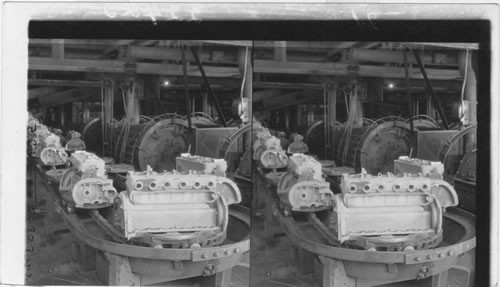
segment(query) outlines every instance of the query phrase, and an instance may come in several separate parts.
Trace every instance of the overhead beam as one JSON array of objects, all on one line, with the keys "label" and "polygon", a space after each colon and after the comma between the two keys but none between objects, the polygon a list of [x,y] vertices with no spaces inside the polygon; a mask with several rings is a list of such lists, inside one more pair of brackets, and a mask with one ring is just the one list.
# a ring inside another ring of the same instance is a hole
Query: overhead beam
[{"label": "overhead beam", "polygon": [[304,95],[302,91],[298,91],[300,92],[295,92],[283,95],[263,99],[263,103],[266,109],[266,110],[270,110],[279,109],[289,106],[295,105],[312,101],[316,98],[315,97],[311,97]]},{"label": "overhead beam", "polygon": [[53,86],[74,87],[100,87],[102,82],[98,81],[92,81],[70,80],[63,80],[41,79],[28,79],[28,86]]},{"label": "overhead beam", "polygon": [[424,42],[410,42],[408,43],[403,43],[407,46],[409,46],[413,48],[424,47],[446,48],[454,49],[467,50],[465,49],[478,50],[479,48],[479,44],[477,43],[444,43]]},{"label": "overhead beam", "polygon": [[[346,42],[324,41],[286,41],[286,46],[289,48],[311,48],[318,49],[316,48],[325,49],[329,49],[342,48],[349,47],[353,45],[358,42]],[[275,46],[274,41],[255,41],[255,47],[265,47],[272,48]]]},{"label": "overhead beam", "polygon": [[[345,63],[318,63],[296,62],[283,62],[263,60],[254,60],[254,69],[255,73],[284,74],[328,75],[329,76],[345,76],[356,75],[364,77],[393,78],[404,78],[404,67],[392,67],[369,65],[353,65]],[[462,78],[459,70],[426,69],[428,78],[435,80],[453,80]],[[414,72],[410,74],[410,79],[423,79],[422,73]]]},{"label": "overhead beam", "polygon": [[253,43],[253,41],[233,41],[215,40],[198,40],[194,41],[183,41],[184,43],[188,45],[193,44],[201,44],[199,43],[209,44],[226,45],[231,46],[248,47],[252,47]]},{"label": "overhead beam", "polygon": [[[319,83],[297,83],[277,82],[254,82],[253,84],[254,88],[276,89],[284,89],[282,90],[290,89],[294,90],[301,89],[306,89],[323,90],[323,84]],[[254,94],[254,99],[255,97],[255,92]]]},{"label": "overhead beam", "polygon": [[41,88],[29,89],[28,92],[28,100],[36,99],[37,98],[52,94],[56,92],[60,91],[60,89],[53,87],[43,87]]},{"label": "overhead beam", "polygon": [[[182,52],[180,49],[164,47],[154,47],[132,46],[128,46],[126,54],[129,58],[149,59],[160,60],[174,60],[179,61],[182,56]],[[198,55],[201,61],[205,62],[224,63],[237,63],[237,53],[228,53],[228,51],[219,50],[209,51],[205,50],[203,51],[198,51]],[[212,52],[218,52],[222,53],[223,57],[212,57]],[[194,57],[190,53],[185,57],[189,61],[195,61]]]},{"label": "overhead beam", "polygon": [[[348,51],[345,55],[347,60],[358,61],[386,63],[404,63],[403,55],[402,51],[381,50],[367,49],[363,49],[353,48]],[[436,52],[428,52],[420,56],[424,64],[432,64],[439,65],[443,64],[448,65],[458,65],[457,58],[447,54]],[[417,64],[417,61],[413,55],[408,55],[408,64]],[[442,54],[440,61],[435,59],[438,54]]]},{"label": "overhead beam", "polygon": [[29,108],[44,108],[63,104],[75,101],[77,101],[97,95],[96,90],[89,88],[83,88],[81,89],[75,88],[52,94],[39,98],[39,105],[35,105]]},{"label": "overhead beam", "polygon": [[[130,71],[124,65],[135,65],[135,72],[138,74],[151,74],[158,75],[179,76],[183,76],[182,65],[168,64],[142,63],[129,63],[124,61],[106,60],[94,60],[54,59],[38,57],[29,57],[28,64],[29,70],[61,71],[76,72],[90,72],[113,73],[125,73]],[[237,67],[205,67],[205,73],[210,77],[227,77],[240,78],[241,76]],[[202,75],[197,67],[189,66],[187,72],[190,77],[201,77]]]}]

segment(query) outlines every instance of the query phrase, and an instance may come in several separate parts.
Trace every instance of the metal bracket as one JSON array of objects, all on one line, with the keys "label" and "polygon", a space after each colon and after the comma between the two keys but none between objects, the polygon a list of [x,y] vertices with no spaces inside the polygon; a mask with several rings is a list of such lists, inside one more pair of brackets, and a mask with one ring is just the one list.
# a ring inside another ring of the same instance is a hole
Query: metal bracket
[{"label": "metal bracket", "polygon": [[431,262],[444,259],[448,257],[455,256],[462,254],[476,247],[476,243],[475,238],[468,241],[449,247],[434,249],[422,251],[411,253],[405,255],[405,264],[418,264],[422,263]]},{"label": "metal bracket", "polygon": [[242,253],[242,249],[238,246],[233,246],[235,247],[227,248],[219,248],[205,249],[194,251],[192,253],[192,261],[195,262],[205,261],[210,260],[223,258],[228,257],[232,255]]}]

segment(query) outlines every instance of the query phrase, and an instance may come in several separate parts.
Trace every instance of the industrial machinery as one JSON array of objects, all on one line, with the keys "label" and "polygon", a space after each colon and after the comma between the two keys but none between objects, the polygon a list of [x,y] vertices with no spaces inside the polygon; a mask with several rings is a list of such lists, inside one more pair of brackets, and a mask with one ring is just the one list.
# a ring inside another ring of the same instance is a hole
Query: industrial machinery
[{"label": "industrial machinery", "polygon": [[73,166],[69,170],[64,173],[59,184],[59,191],[61,195],[66,201],[70,209],[74,207],[79,208],[91,209],[107,207],[112,205],[117,195],[117,191],[113,186],[113,181],[107,177],[105,170],[105,164],[103,160],[91,153],[84,151],[75,151],[71,156],[69,160]]},{"label": "industrial machinery", "polygon": [[287,151],[288,154],[302,153],[303,154],[308,153],[309,149],[307,145],[304,141],[304,137],[302,135],[298,134],[292,134],[292,143],[288,146]]},{"label": "industrial machinery", "polygon": [[341,184],[342,193],[335,195],[330,225],[334,232],[339,242],[351,247],[370,250],[389,251],[424,249],[436,247],[441,241],[443,231],[442,227],[443,213],[447,207],[458,205],[458,198],[452,186],[442,179],[433,178],[419,174],[387,174],[375,176],[369,175],[364,171],[360,174],[343,176]]},{"label": "industrial machinery", "polygon": [[191,155],[189,153],[185,153],[176,158],[176,165],[177,171],[182,172],[187,172],[191,170],[198,171],[202,171],[208,174],[211,174],[219,176],[226,176],[227,162],[223,159],[213,159],[213,158]]},{"label": "industrial machinery", "polygon": [[315,211],[327,209],[331,207],[333,195],[329,188],[329,183],[322,177],[321,164],[310,156],[299,154],[294,154],[289,158],[288,165],[288,172],[281,177],[277,189],[277,193],[280,199],[281,203],[285,206],[285,210],[300,211]]},{"label": "industrial machinery", "polygon": [[390,172],[393,170],[393,161],[402,155],[409,155],[412,148],[412,144],[409,137],[410,127],[408,123],[398,118],[384,118],[376,121],[371,125],[359,127],[352,127],[347,125],[337,126],[335,128],[336,139],[335,143],[336,149],[336,162],[344,166],[355,167],[359,171],[362,167],[370,174],[374,174]]},{"label": "industrial machinery", "polygon": [[[106,132],[110,135],[108,140],[103,140],[102,133],[103,128],[101,119],[95,119],[87,123],[82,132],[82,137],[87,146],[88,150],[94,151],[99,154],[110,154],[115,160],[115,162],[120,163],[132,164],[136,170],[145,171],[148,165],[155,171],[171,170],[175,168],[175,158],[181,154],[187,152],[193,144],[194,140],[188,131],[189,125],[187,118],[176,114],[169,113],[152,118],[141,116],[139,124],[133,124],[129,123],[125,120],[115,121],[106,128]],[[212,128],[217,126],[212,119],[206,116],[202,116],[198,113],[191,118],[191,124],[193,128]]]},{"label": "industrial machinery", "polygon": [[48,127],[42,124],[35,118],[30,115],[28,125],[28,139],[30,143],[31,151],[31,155],[34,157],[39,158],[42,164],[50,166],[65,165],[68,159],[68,155],[62,146],[59,136],[49,131]]},{"label": "industrial machinery", "polygon": [[[318,276],[323,279],[323,286],[376,286],[398,282],[407,283],[422,280],[422,286],[434,286],[437,281],[439,286],[452,286],[471,287],[474,277],[474,263],[475,231],[473,215],[452,206],[458,205],[458,197],[452,186],[442,179],[443,164],[416,159],[401,157],[394,164],[397,174],[390,173],[371,175],[364,171],[360,174],[343,175],[341,182],[341,193],[331,196],[329,208],[321,211],[290,214],[283,206],[283,183],[290,180],[285,176],[275,192],[269,184],[262,185],[268,199],[272,204],[266,204],[266,223],[272,224],[272,217],[276,217],[294,246],[292,250],[300,272],[319,271],[311,269],[319,263],[323,267]],[[260,170],[256,170],[261,183],[267,175]],[[289,158],[290,163],[296,162],[294,155]],[[273,228],[265,227],[266,232],[272,232]],[[302,164],[296,166],[303,169],[306,165]],[[274,234],[267,234],[268,238],[272,238]]]},{"label": "industrial machinery", "polygon": [[281,141],[276,137],[271,135],[268,129],[263,127],[259,123],[254,123],[253,132],[254,132],[253,153],[253,159],[258,161],[264,168],[269,168],[273,169],[286,167],[287,161],[287,156],[281,145]]},{"label": "industrial machinery", "polygon": [[154,246],[168,248],[187,248],[220,245],[225,239],[229,217],[228,206],[242,201],[238,187],[230,180],[224,177],[210,174],[200,171],[179,172],[177,171],[157,173],[148,167],[147,171],[129,172],[127,179],[127,190],[120,194],[115,205],[115,222],[123,232],[126,239],[144,243]]},{"label": "industrial machinery", "polygon": [[67,134],[66,138],[67,138],[65,146],[65,148],[67,152],[71,152],[81,150],[86,150],[86,146],[84,141],[81,139],[81,135],[79,132],[71,130]]},{"label": "industrial machinery", "polygon": [[387,117],[375,120],[363,119],[363,125],[355,128],[347,123],[341,123],[337,122],[336,125],[330,128],[335,135],[335,152],[331,155],[325,154],[325,126],[323,121],[316,122],[309,127],[305,133],[305,142],[312,153],[318,155],[320,159],[329,159],[330,155],[340,165],[356,168],[358,172],[364,167],[369,174],[375,174],[389,172],[393,171],[393,160],[403,155],[410,155],[413,145],[409,136],[412,126],[414,131],[439,129],[438,125],[433,119],[423,115],[419,115],[409,120],[397,117]]},{"label": "industrial machinery", "polygon": [[397,174],[409,173],[416,174],[422,174],[423,176],[427,176],[432,178],[443,179],[444,165],[440,162],[436,162],[425,160],[407,157],[408,156],[401,156],[394,161],[394,173]]}]

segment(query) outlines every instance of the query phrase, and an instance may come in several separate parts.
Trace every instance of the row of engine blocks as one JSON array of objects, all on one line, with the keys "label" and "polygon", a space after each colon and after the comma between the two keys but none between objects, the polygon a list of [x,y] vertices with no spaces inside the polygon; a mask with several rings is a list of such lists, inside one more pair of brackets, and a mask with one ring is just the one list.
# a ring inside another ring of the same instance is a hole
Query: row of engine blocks
[{"label": "row of engine blocks", "polygon": [[75,131],[69,131],[64,138],[60,129],[51,129],[41,123],[29,113],[29,115],[27,130],[28,144],[29,151],[28,152],[33,158],[38,158],[43,165],[51,166],[64,165],[68,162],[68,153],[79,150],[85,150],[86,148],[85,143],[80,139],[81,135]]},{"label": "row of engine blocks", "polygon": [[442,238],[443,214],[446,208],[458,205],[458,199],[455,191],[451,185],[442,179],[443,165],[439,162],[432,162],[402,157],[394,161],[395,173],[370,175],[363,170],[361,174],[343,174],[340,181],[340,194],[334,194],[330,188],[330,183],[325,180],[320,163],[310,156],[302,154],[294,154],[288,158],[288,170],[281,175],[276,188],[281,207],[286,216],[298,212],[328,212],[327,226],[333,233],[337,243],[363,242],[355,245],[368,249],[378,244],[366,244],[370,242],[376,242],[380,245],[408,244],[403,246],[412,250],[422,242],[427,242],[423,246],[432,247],[437,245]]},{"label": "row of engine blocks", "polygon": [[85,150],[85,144],[80,138],[80,134],[72,131],[68,133],[68,139],[63,138],[60,131],[50,129],[30,115],[28,125],[29,154],[41,165],[51,167],[47,173],[54,180],[59,182],[59,192],[68,211],[73,213],[75,209],[99,209],[112,207],[112,216],[108,219],[121,234],[124,240],[155,237],[154,242],[168,242],[167,246],[186,248],[192,246],[216,245],[222,243],[225,238],[229,219],[229,205],[241,202],[241,194],[236,184],[226,177],[227,164],[224,160],[183,154],[176,158],[176,169],[171,171],[155,172],[150,167],[145,171],[130,171],[122,175],[126,176],[126,190],[117,190],[112,179],[108,177],[108,171],[114,170],[103,159]]},{"label": "row of engine blocks", "polygon": [[[92,209],[114,206],[113,224],[121,230],[124,238],[128,240],[147,236],[149,234],[163,234],[159,237],[169,238],[169,242],[191,242],[193,246],[202,246],[196,238],[225,238],[229,217],[228,205],[241,202],[241,195],[236,183],[225,177],[226,161],[184,154],[177,158],[177,169],[172,171],[154,172],[149,166],[147,171],[128,171],[125,191],[118,192],[113,186],[112,180],[107,177],[104,161],[95,155],[84,151],[78,151],[71,154],[70,161],[73,167],[64,174],[60,183],[60,191],[64,198],[71,198],[75,208]],[[64,195],[71,192],[71,196]]]},{"label": "row of engine blocks", "polygon": [[[293,143],[289,145],[287,151],[283,149],[279,138],[273,135],[258,123],[254,127],[253,159],[263,168],[274,170],[265,176],[277,186],[276,191],[284,214],[289,215],[293,212],[312,212],[325,211],[329,212],[327,226],[334,232],[334,236],[339,243],[350,242],[375,242],[382,243],[407,242],[409,249],[421,242],[426,241],[425,246],[431,247],[436,245],[442,237],[443,214],[446,208],[458,204],[457,194],[452,186],[442,178],[444,168],[442,163],[402,157],[394,161],[394,173],[371,175],[362,170],[362,174],[343,174],[340,181],[340,194],[334,194],[323,174],[321,163],[311,156],[303,154],[308,150],[300,135],[295,135]],[[355,244],[369,248],[372,244]],[[276,170],[281,168],[286,168],[285,172]]]}]

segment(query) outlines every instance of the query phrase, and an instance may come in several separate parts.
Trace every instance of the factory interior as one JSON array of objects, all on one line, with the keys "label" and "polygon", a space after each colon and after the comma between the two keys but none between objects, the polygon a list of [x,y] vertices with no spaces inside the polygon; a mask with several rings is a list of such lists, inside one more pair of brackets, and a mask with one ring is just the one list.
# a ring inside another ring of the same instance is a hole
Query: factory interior
[{"label": "factory interior", "polygon": [[423,42],[247,41],[211,40],[77,39],[30,39],[28,69],[26,285],[217,286],[332,286],[475,287],[476,209],[476,166],[478,118],[477,112],[482,104],[477,92],[480,81],[479,43]]}]

